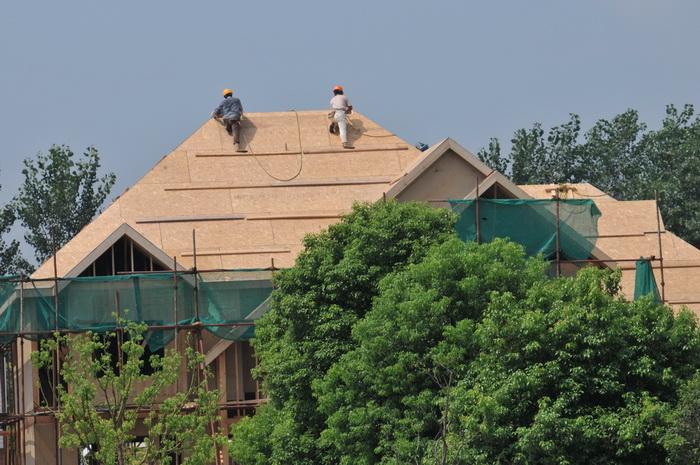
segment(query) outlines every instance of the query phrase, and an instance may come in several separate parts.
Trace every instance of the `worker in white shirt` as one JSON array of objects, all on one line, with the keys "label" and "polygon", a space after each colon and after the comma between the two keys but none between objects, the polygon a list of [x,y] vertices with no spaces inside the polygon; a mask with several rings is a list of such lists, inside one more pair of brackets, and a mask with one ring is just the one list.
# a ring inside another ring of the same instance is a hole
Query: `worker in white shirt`
[{"label": "worker in white shirt", "polygon": [[333,90],[334,96],[330,101],[331,112],[329,115],[332,121],[329,129],[332,134],[339,132],[343,148],[351,149],[352,147],[348,145],[347,138],[347,129],[346,114],[350,114],[353,108],[348,98],[344,94],[342,86],[336,86]]}]

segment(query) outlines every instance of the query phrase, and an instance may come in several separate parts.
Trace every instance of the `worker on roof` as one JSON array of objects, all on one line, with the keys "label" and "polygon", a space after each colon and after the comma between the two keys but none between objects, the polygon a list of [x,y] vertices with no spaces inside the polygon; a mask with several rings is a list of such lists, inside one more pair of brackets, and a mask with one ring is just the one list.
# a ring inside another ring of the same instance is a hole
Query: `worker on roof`
[{"label": "worker on roof", "polygon": [[240,148],[240,121],[243,114],[243,108],[240,99],[233,97],[233,92],[229,89],[225,89],[223,92],[224,99],[212,113],[212,117],[216,119],[222,118],[228,134],[233,136],[233,140],[234,150],[238,152],[246,152]]},{"label": "worker on roof", "polygon": [[329,129],[330,133],[334,134],[339,132],[343,148],[351,149],[352,147],[348,145],[347,138],[347,129],[346,114],[350,114],[353,108],[348,98],[344,94],[342,86],[336,86],[333,90],[334,96],[330,101],[331,112],[329,113],[329,117],[332,121]]}]

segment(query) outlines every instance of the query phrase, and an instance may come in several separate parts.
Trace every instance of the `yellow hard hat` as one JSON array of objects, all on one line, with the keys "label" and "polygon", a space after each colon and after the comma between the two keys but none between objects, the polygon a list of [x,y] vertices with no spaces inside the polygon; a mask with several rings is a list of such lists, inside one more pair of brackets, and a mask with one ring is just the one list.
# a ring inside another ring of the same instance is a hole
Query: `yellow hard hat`
[{"label": "yellow hard hat", "polygon": [[335,89],[332,90],[336,91],[337,90],[342,92],[343,90],[342,86],[339,86],[339,85],[333,88]]},{"label": "yellow hard hat", "polygon": [[232,91],[229,89],[224,89],[223,91],[223,95],[224,97],[229,94],[232,94]]}]

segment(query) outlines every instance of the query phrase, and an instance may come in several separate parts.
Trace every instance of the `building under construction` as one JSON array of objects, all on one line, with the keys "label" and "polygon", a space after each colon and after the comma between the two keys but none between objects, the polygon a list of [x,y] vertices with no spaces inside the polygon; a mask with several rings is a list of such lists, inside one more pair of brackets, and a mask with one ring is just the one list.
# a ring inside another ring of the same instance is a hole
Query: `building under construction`
[{"label": "building under construction", "polygon": [[[268,310],[273,270],[293,266],[305,234],[321,232],[351,210],[354,201],[427,201],[436,208],[450,208],[462,215],[457,230],[465,240],[487,241],[496,236],[514,238],[522,230],[538,240],[525,246],[533,253],[542,253],[552,261],[552,273],[568,275],[587,263],[623,270],[622,291],[632,299],[635,286],[635,264],[642,256],[659,285],[659,299],[674,307],[685,305],[700,313],[700,251],[665,230],[655,201],[618,201],[590,185],[516,186],[449,138],[422,152],[358,113],[348,115],[348,139],[354,150],[342,149],[337,136],[328,132],[327,111],[248,113],[240,126],[243,152],[234,152],[231,137],[216,119],[207,121],[28,278],[11,277],[0,281],[0,333],[3,388],[0,399],[0,464],[79,464],[80,452],[57,448],[58,431],[52,413],[58,401],[40,392],[55,392],[56,375],[33,368],[29,359],[41,339],[58,332],[106,331],[116,329],[121,316],[148,324],[145,343],[150,354],[181,345],[185,334],[194,331],[213,375],[209,386],[220,391],[221,426],[226,429],[266,400],[251,373],[257,362],[248,340],[254,335],[254,322]],[[224,450],[219,463],[229,463]]]}]

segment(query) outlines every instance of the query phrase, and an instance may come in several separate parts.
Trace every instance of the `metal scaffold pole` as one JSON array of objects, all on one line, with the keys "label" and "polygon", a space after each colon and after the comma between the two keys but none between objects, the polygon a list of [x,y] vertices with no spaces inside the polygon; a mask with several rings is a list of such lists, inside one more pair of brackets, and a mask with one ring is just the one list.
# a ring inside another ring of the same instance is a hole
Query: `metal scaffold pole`
[{"label": "metal scaffold pole", "polygon": [[481,243],[480,214],[480,204],[479,181],[477,177],[476,188],[475,206],[476,216],[476,243],[479,244]]},{"label": "metal scaffold pole", "polygon": [[559,192],[557,191],[555,196],[556,206],[556,276],[559,277],[561,276],[561,267],[560,244],[560,201]]},{"label": "metal scaffold pole", "polygon": [[[55,319],[54,328],[56,333],[60,331],[59,316],[59,284],[57,268],[56,248],[54,230],[51,234],[52,245],[54,280],[54,295]],[[57,344],[54,353],[53,373],[52,380],[53,407],[56,412],[60,409],[60,402],[58,386],[59,380],[60,361],[59,344]],[[54,419],[56,462],[58,465],[62,465],[62,456],[59,445],[60,433],[60,425],[55,415]]]},{"label": "metal scaffold pole", "polygon": [[666,304],[665,293],[664,265],[663,262],[663,251],[661,237],[661,222],[659,205],[658,200],[658,194],[656,190],[654,191],[655,197],[655,201],[657,224],[657,232],[659,252],[660,273],[661,281],[661,294],[662,304]]}]

